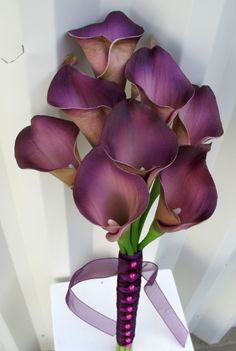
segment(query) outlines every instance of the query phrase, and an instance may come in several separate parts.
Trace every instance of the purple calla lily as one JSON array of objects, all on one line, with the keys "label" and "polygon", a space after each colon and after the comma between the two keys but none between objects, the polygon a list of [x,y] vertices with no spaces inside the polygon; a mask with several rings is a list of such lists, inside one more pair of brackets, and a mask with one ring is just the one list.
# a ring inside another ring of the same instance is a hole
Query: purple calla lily
[{"label": "purple calla lily", "polygon": [[77,41],[83,50],[97,77],[100,77],[104,79],[113,81],[124,87],[125,83],[124,71],[127,60],[130,58],[135,48],[138,41],[144,32],[143,28],[139,26],[132,21],[123,13],[119,11],[114,11],[107,16],[103,22],[89,25],[85,27],[69,31],[69,35],[77,40]]},{"label": "purple calla lily", "polygon": [[178,151],[178,145],[176,137],[174,133],[161,119],[155,111],[148,106],[135,100],[124,100],[115,106],[108,117],[107,121],[102,133],[101,144],[107,153],[114,161],[118,162],[131,172],[142,174],[144,175],[155,169],[159,171],[172,163],[176,156]]},{"label": "purple calla lily", "polygon": [[80,128],[81,132],[85,135],[92,145],[97,145],[100,140],[101,132],[105,123],[107,115],[115,104],[126,97],[124,91],[115,83],[90,77],[70,65],[63,65],[51,82],[48,92],[48,103],[53,106],[59,108],[69,115],[76,125]]},{"label": "purple calla lily", "polygon": [[142,101],[150,105],[157,110],[162,117],[164,121],[168,122],[175,116],[174,112],[186,104],[195,91],[190,82],[170,55],[163,49],[159,46],[156,46],[151,49],[146,48],[142,48],[135,52],[128,62],[126,66],[125,74],[127,79],[138,87]]},{"label": "purple calla lily", "polygon": [[223,134],[223,130],[222,125],[220,120],[220,116],[215,96],[213,92],[209,86],[203,86],[201,87],[195,87],[195,94],[189,101],[186,105],[179,110],[178,116],[175,120],[174,125],[174,129],[181,145],[188,144],[194,145],[195,144],[199,144],[212,138],[221,136]]},{"label": "purple calla lily", "polygon": [[210,149],[210,145],[199,145],[195,146],[181,146],[176,160],[166,169],[159,173],[162,188],[159,203],[156,214],[155,225],[159,227],[162,231],[172,232],[188,228],[201,222],[209,218],[213,213],[216,207],[217,199],[217,192],[212,178],[206,165],[206,154]]},{"label": "purple calla lily", "polygon": [[115,163],[111,160],[99,145],[91,151],[81,162],[80,169],[75,181],[74,192],[74,199],[77,206],[81,213],[89,220],[93,223],[99,225],[108,231],[107,238],[111,241],[118,240],[127,227],[141,215],[147,207],[149,199],[149,195],[147,186],[145,182],[140,176],[126,172],[115,165]]},{"label": "purple calla lily", "polygon": [[15,156],[19,167],[24,169],[27,168],[45,172],[50,172],[59,178],[68,185],[72,187],[77,169],[78,168],[80,161],[76,146],[76,140],[79,133],[78,127],[72,122],[48,116],[34,116],[31,121],[31,125],[23,129],[17,136],[15,144]]}]

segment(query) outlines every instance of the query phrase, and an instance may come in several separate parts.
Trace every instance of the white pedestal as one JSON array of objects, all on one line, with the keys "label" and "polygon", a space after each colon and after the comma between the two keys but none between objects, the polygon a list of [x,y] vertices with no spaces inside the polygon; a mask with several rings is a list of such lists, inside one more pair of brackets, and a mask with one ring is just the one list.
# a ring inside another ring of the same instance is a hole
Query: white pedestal
[{"label": "white pedestal", "polygon": [[[54,337],[55,351],[115,351],[116,343],[116,339],[97,330],[81,320],[70,311],[65,302],[65,297],[68,285],[68,283],[56,283],[51,288],[51,297]],[[158,351],[194,351],[190,336],[188,336],[187,342],[185,348],[180,345],[163,322],[142,289],[137,319],[136,336],[133,345],[134,351],[145,351],[149,350]],[[81,299],[90,306],[116,320],[116,277],[106,279],[100,279],[92,280],[80,283],[74,290],[78,292]],[[157,279],[158,283],[183,323],[186,325],[184,314],[182,309],[171,270],[160,270]]]}]

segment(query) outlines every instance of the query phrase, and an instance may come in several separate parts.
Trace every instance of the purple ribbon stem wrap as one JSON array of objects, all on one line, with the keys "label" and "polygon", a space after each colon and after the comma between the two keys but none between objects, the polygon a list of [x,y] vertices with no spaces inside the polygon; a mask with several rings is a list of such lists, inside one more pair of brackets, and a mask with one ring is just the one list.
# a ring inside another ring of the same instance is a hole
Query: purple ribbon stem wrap
[{"label": "purple ribbon stem wrap", "polygon": [[117,291],[117,322],[116,331],[117,341],[118,345],[128,347],[132,344],[135,334],[136,318],[139,300],[140,290],[141,286],[142,268],[142,251],[141,251],[132,256],[127,256],[119,252],[118,268]]},{"label": "purple ribbon stem wrap", "polygon": [[[126,256],[119,253],[119,259],[115,258],[108,258],[93,260],[75,272],[71,279],[66,296],[66,303],[72,312],[87,323],[109,335],[113,336],[117,335],[117,342],[121,345],[124,341],[125,345],[131,344],[134,336],[135,324],[141,280],[140,273],[147,282],[144,287],[145,293],[169,329],[181,345],[185,346],[186,340],[188,335],[188,331],[183,324],[172,307],[159,286],[156,281],[156,277],[158,272],[158,268],[156,264],[146,261],[142,262],[142,252],[138,252],[133,256]],[[92,308],[79,299],[73,291],[72,288],[79,283],[91,279],[97,279],[106,278],[117,275],[118,273],[117,296],[117,314],[118,312],[117,322]],[[123,309],[129,307],[133,307],[130,320],[126,320],[127,311]],[[127,324],[130,324],[130,328],[124,330],[131,331],[130,336],[124,334],[123,326]],[[123,304],[124,298],[129,296],[133,297],[131,304]],[[135,281],[131,282],[131,274],[136,272]],[[126,283],[127,284],[129,293],[127,293]],[[133,264],[131,268],[132,261],[138,264]],[[129,288],[130,285],[134,285],[135,287]],[[132,340],[124,340],[128,338]]]}]

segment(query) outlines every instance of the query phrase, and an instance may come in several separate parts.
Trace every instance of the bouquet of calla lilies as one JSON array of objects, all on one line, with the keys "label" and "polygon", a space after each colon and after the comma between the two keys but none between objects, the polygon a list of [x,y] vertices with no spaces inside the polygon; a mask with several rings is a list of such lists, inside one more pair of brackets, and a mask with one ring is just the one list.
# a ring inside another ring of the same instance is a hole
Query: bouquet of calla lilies
[{"label": "bouquet of calla lilies", "polygon": [[[133,342],[142,271],[142,251],[144,247],[164,233],[186,229],[207,219],[213,214],[217,201],[217,192],[212,178],[206,164],[206,157],[211,148],[211,144],[207,143],[210,138],[222,136],[223,132],[216,100],[213,91],[207,86],[199,87],[191,84],[169,53],[159,46],[134,50],[144,32],[143,28],[136,24],[123,13],[116,11],[109,14],[103,22],[69,31],[69,36],[77,41],[85,54],[94,72],[93,78],[77,69],[77,58],[73,55],[68,55],[50,84],[47,97],[48,103],[64,112],[71,120],[39,115],[33,117],[30,125],[21,131],[17,137],[15,145],[15,157],[20,168],[28,168],[51,173],[60,179],[73,190],[74,201],[79,210],[89,221],[104,228],[109,241],[118,241],[120,251],[117,268],[118,275],[117,314],[116,332],[118,345],[116,350],[130,350]],[[91,151],[81,160],[76,143],[81,132],[92,146]],[[159,196],[159,200],[155,215],[148,231],[141,240],[141,233],[150,208]],[[130,95],[126,96],[125,89],[127,79],[131,84]]]}]

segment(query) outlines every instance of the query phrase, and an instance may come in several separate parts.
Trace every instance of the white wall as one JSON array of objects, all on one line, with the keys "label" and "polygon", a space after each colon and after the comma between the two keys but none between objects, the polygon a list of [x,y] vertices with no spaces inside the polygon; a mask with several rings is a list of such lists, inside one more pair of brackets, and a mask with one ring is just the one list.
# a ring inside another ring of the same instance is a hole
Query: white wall
[{"label": "white wall", "polygon": [[[152,33],[164,48],[172,53],[186,73],[194,83],[211,85],[217,96],[226,134],[215,143],[209,165],[217,185],[219,194],[218,207],[213,217],[207,222],[185,232],[167,235],[145,250],[145,258],[157,261],[162,268],[172,268],[191,330],[209,342],[216,342],[236,320],[236,304],[233,298],[236,292],[235,274],[236,222],[234,201],[236,193],[234,182],[236,171],[234,158],[236,122],[235,96],[236,86],[236,48],[235,43],[236,27],[235,22],[236,4],[235,0],[125,0],[89,0],[85,1],[79,0],[1,0],[0,57],[10,61],[19,55],[24,44],[25,53],[12,63],[0,62],[0,90],[1,113],[0,144],[0,268],[0,351],[44,351],[53,349],[50,311],[49,286],[53,281],[67,279],[74,270],[92,258],[117,254],[117,245],[106,242],[102,231],[94,227],[79,215],[72,201],[70,191],[50,175],[18,169],[13,156],[13,148],[16,135],[29,121],[32,115],[42,113],[55,115],[56,111],[46,105],[46,91],[51,78],[65,54],[72,50],[79,51],[75,44],[64,35],[67,30],[100,20],[111,10],[118,9],[123,10],[146,29],[145,43]],[[7,296],[4,300],[10,304],[2,304],[7,289]]]}]

